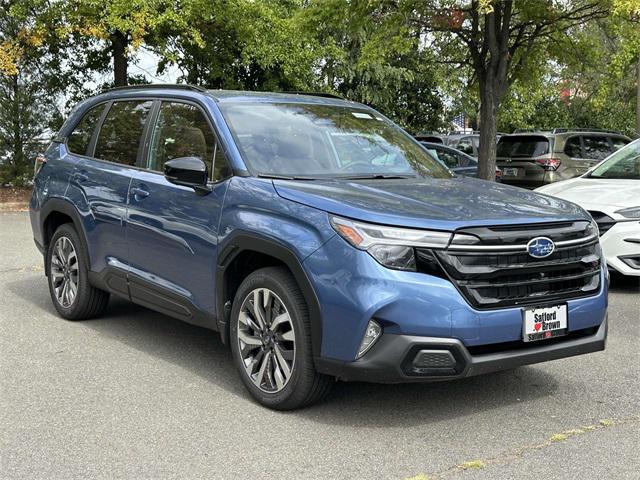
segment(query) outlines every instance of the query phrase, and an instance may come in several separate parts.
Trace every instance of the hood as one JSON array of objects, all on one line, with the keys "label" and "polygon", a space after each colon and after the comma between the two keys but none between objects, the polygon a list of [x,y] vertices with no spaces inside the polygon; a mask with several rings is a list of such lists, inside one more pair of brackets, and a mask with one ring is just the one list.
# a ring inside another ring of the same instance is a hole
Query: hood
[{"label": "hood", "polygon": [[323,180],[305,181],[273,180],[274,185],[279,195],[287,199],[341,216],[379,224],[447,230],[471,226],[536,223],[590,218],[587,213],[575,204],[515,187],[464,177],[459,177],[452,179],[382,179],[353,181],[341,180]]},{"label": "hood", "polygon": [[640,205],[640,180],[624,179],[601,179],[580,177],[540,187],[537,191],[576,203],[584,208],[591,210],[616,210]]}]

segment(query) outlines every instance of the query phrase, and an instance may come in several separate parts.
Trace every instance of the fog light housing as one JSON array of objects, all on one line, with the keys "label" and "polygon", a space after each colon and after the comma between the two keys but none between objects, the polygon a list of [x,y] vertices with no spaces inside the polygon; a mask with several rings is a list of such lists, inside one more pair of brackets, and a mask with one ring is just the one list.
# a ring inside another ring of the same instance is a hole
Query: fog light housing
[{"label": "fog light housing", "polygon": [[365,330],[365,333],[359,349],[358,351],[357,358],[361,358],[376,342],[381,335],[382,331],[382,327],[378,323],[373,320],[370,320]]}]

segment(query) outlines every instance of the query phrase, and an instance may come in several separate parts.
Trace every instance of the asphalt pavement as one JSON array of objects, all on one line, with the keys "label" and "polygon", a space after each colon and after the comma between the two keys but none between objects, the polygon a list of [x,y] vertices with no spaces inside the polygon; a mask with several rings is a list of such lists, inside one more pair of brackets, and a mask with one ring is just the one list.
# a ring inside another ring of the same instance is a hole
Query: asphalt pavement
[{"label": "asphalt pavement", "polygon": [[475,478],[484,479],[640,479],[640,290],[638,282],[614,277],[611,290],[609,338],[606,351],[449,383],[416,385],[377,385],[338,382],[325,402],[304,410],[284,413],[270,411],[255,404],[246,393],[218,335],[114,298],[103,318],[83,322],[68,322],[57,316],[50,300],[41,258],[32,241],[27,213],[0,214],[0,479],[84,479],[88,478],[157,479],[217,478],[226,479],[338,479]]}]

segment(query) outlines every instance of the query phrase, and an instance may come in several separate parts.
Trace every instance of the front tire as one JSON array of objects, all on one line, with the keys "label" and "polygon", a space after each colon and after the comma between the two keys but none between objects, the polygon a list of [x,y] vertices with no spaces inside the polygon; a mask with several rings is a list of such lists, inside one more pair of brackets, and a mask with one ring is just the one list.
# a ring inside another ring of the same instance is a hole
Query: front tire
[{"label": "front tire", "polygon": [[310,321],[306,302],[294,278],[287,269],[280,267],[269,267],[252,272],[242,283],[236,292],[230,319],[230,341],[233,358],[242,380],[253,397],[264,406],[279,410],[289,410],[307,406],[318,401],[328,393],[333,382],[331,378],[317,373],[313,363]]},{"label": "front tire", "polygon": [[81,320],[95,317],[103,313],[107,306],[109,298],[109,294],[90,285],[88,278],[88,257],[84,244],[72,224],[63,224],[55,232],[49,244],[47,252],[48,281],[51,298],[55,308],[62,317],[69,320]]}]

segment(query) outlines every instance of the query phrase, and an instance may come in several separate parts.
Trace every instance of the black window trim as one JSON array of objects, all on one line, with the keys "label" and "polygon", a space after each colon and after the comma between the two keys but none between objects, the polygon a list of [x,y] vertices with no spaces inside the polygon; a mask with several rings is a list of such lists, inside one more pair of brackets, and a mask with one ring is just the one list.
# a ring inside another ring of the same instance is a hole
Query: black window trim
[{"label": "black window trim", "polygon": [[[149,156],[150,144],[153,132],[160,110],[162,103],[180,103],[194,106],[200,110],[206,121],[214,136],[215,142],[213,154],[211,171],[209,173],[208,184],[217,184],[228,179],[234,175],[233,170],[229,161],[226,148],[222,144],[220,140],[220,136],[214,122],[211,119],[206,108],[197,101],[188,100],[181,97],[169,96],[155,96],[154,99],[156,104],[150,114],[149,121],[143,133],[143,149],[138,168],[155,174],[164,175],[163,171],[154,170],[149,168]],[[222,152],[223,158],[232,175],[215,181],[211,177],[215,169],[215,157],[218,146],[222,146]]]}]

